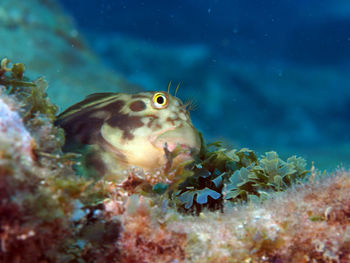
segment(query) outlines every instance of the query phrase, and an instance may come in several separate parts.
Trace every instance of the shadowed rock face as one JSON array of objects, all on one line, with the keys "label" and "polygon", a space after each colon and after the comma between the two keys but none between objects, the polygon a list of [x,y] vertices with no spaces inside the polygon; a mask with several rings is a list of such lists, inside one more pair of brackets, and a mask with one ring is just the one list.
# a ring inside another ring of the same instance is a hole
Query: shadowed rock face
[{"label": "shadowed rock face", "polygon": [[90,50],[70,19],[62,10],[55,0],[30,0],[26,1],[16,0],[5,0],[1,1],[0,12],[0,26],[1,56],[6,56],[12,61],[20,61],[30,68],[29,77],[36,78],[40,76],[44,76],[51,86],[48,92],[53,102],[63,107],[67,107],[75,102],[83,96],[100,90],[117,92],[138,90],[138,87],[128,84],[117,72],[112,72],[102,65],[94,54]]}]

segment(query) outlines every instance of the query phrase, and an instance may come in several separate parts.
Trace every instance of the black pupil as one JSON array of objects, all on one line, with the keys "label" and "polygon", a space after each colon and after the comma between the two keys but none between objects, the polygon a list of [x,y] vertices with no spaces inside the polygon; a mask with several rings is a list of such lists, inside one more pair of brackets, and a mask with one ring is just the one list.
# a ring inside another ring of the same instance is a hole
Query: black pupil
[{"label": "black pupil", "polygon": [[163,104],[164,102],[164,98],[162,96],[158,96],[160,97],[157,97],[157,103],[159,104]]}]

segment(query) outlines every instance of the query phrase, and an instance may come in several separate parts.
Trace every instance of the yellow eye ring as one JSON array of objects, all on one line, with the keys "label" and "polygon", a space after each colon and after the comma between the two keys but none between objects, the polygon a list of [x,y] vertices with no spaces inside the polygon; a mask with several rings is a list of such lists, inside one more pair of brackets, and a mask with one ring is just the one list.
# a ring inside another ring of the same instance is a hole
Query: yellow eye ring
[{"label": "yellow eye ring", "polygon": [[168,95],[164,92],[158,92],[154,94],[152,98],[152,107],[156,109],[163,109],[167,107],[169,102],[169,100]]}]

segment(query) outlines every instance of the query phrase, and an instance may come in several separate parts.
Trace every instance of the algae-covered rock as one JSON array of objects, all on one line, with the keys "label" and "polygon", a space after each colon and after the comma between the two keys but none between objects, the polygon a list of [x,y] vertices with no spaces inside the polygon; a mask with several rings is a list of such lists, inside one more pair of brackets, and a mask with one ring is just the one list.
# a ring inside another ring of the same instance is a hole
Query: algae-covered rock
[{"label": "algae-covered rock", "polygon": [[[99,219],[96,225],[87,210],[98,211],[93,207],[95,201],[104,198],[104,190],[99,186],[95,186],[87,179],[77,176],[72,168],[74,154],[62,153],[61,148],[64,142],[64,135],[61,129],[53,125],[58,108],[49,99],[46,92],[47,84],[42,78],[32,82],[24,72],[25,67],[22,63],[9,64],[9,59],[2,59],[0,73],[0,142],[0,237],[1,241],[0,254],[0,262],[66,262],[72,260],[81,260],[91,254],[103,253],[108,249],[117,252],[108,257],[112,259],[118,257],[118,248],[111,244],[100,248],[97,244],[99,235],[101,240],[108,239],[112,244],[119,236],[120,224],[117,219],[105,220]],[[94,229],[91,225],[99,226],[93,232],[97,235],[83,234]],[[86,242],[86,246],[80,246],[82,242]],[[88,248],[93,245],[93,250]],[[88,191],[89,185],[92,191]]]},{"label": "algae-covered rock", "polygon": [[[350,186],[350,172],[341,171],[327,178],[312,168],[306,182],[305,162],[302,158],[292,157],[286,161],[281,160],[275,152],[268,152],[259,159],[252,150],[244,149],[239,151],[223,149],[220,144],[203,145],[200,155],[194,166],[188,167],[182,172],[189,181],[172,185],[165,192],[146,189],[140,192],[122,191],[123,185],[117,185],[106,178],[88,178],[77,175],[72,167],[74,155],[62,152],[64,137],[61,130],[53,125],[57,108],[46,95],[47,86],[42,80],[33,81],[26,76],[24,65],[19,63],[11,64],[6,59],[1,62],[0,76],[0,262],[7,262],[211,262],[306,262],[310,261],[331,262],[348,262],[350,258],[349,242]],[[193,197],[198,209],[196,214],[173,199],[180,194],[197,191]],[[246,194],[236,195],[237,190]],[[243,198],[256,194],[255,198]]]},{"label": "algae-covered rock", "polygon": [[46,107],[37,107],[39,101],[34,92],[42,92],[42,85],[29,81],[23,77],[23,71],[19,74],[18,68],[24,69],[23,64],[15,64],[9,68],[6,58],[1,62],[0,77],[1,88],[0,93],[0,205],[0,237],[1,241],[0,262],[37,262],[41,260],[57,261],[60,253],[53,253],[60,245],[66,236],[71,234],[71,226],[69,220],[73,207],[73,201],[68,193],[58,187],[55,182],[58,178],[67,178],[74,174],[69,165],[64,165],[57,159],[64,158],[60,148],[62,141],[58,128],[52,126],[53,116],[49,110],[58,108],[49,102],[44,91],[40,103]]},{"label": "algae-covered rock", "polygon": [[286,193],[274,194],[262,204],[253,202],[249,204],[228,209],[223,214],[211,213],[204,213],[198,218],[187,217],[179,221],[169,223],[167,229],[177,231],[181,230],[187,234],[186,255],[187,262],[332,262],[348,262],[350,258],[349,228],[348,224],[350,199],[348,193],[350,185],[350,176],[348,172],[340,171],[331,178],[324,179],[319,182],[314,181],[287,191]]}]

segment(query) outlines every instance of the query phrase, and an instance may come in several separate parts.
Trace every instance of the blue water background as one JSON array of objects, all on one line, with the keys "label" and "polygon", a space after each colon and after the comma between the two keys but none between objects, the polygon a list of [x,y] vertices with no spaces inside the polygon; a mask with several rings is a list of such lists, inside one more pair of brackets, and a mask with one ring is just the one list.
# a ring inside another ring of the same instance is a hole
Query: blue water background
[{"label": "blue water background", "polygon": [[182,82],[179,96],[183,99],[193,97],[199,106],[192,114],[193,120],[208,140],[220,139],[237,148],[248,147],[263,152],[273,149],[285,156],[295,154],[302,155],[322,168],[334,168],[338,163],[348,166],[350,159],[350,76],[350,2],[345,0],[334,1],[324,0],[287,0],[283,1],[269,0],[156,1],[114,1],[60,0],[65,9],[70,13],[91,46],[108,66],[123,74],[132,82],[138,83],[148,90],[166,89],[169,80]]}]

